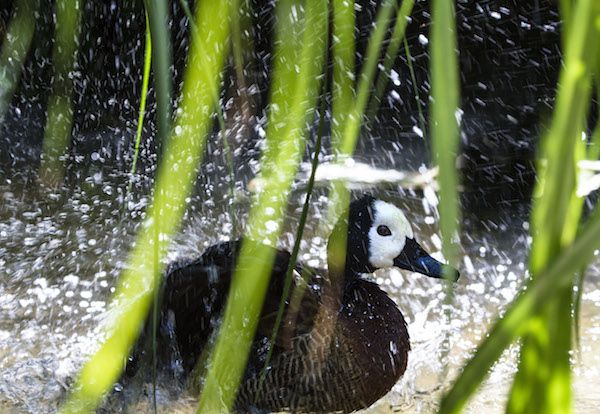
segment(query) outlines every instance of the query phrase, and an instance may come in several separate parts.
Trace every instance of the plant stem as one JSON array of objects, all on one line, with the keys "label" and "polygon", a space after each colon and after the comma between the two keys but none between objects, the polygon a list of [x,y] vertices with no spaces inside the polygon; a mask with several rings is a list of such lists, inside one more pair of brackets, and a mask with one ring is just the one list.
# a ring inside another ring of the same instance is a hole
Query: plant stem
[{"label": "plant stem", "polygon": [[148,20],[148,16],[146,12],[145,16],[146,28],[144,60],[144,64],[141,95],[137,128],[133,161],[130,173],[130,178],[127,190],[127,193],[130,193],[132,186],[134,173],[135,175],[137,161],[139,156],[139,150],[145,115],[146,102],[147,98],[151,64],[152,49],[151,36]]}]

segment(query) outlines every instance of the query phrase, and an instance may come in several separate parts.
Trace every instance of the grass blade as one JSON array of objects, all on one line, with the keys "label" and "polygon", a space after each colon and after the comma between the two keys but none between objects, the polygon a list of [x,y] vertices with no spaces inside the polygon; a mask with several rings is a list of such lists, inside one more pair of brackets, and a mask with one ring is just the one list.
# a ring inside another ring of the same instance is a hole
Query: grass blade
[{"label": "grass blade", "polygon": [[358,83],[356,98],[348,113],[341,142],[337,150],[341,155],[350,155],[354,152],[358,138],[366,107],[372,86],[386,31],[389,25],[394,7],[395,2],[392,0],[385,0],[380,6],[376,19],[375,26],[370,36],[365,59]]},{"label": "grass blade", "polygon": [[571,284],[571,279],[565,276],[578,270],[592,258],[594,250],[600,247],[600,210],[597,209],[595,215],[589,219],[579,236],[572,245],[566,248],[561,255],[556,257],[542,273],[528,285],[528,289],[520,293],[510,306],[502,318],[495,323],[473,357],[466,365],[450,391],[443,399],[439,410],[439,414],[460,413],[468,399],[472,395],[483,380],[492,366],[509,345],[525,332],[528,320],[544,306],[548,298]]},{"label": "grass blade", "polygon": [[456,161],[459,139],[459,86],[456,34],[453,3],[445,0],[434,0],[432,9],[431,46],[431,72],[432,90],[431,127],[434,158],[439,166],[440,206],[440,228],[442,236],[442,246],[445,257],[452,263],[456,262],[458,252],[456,244],[452,242],[452,238],[457,234],[457,224],[459,220],[459,213],[457,193],[458,181],[456,166]]},{"label": "grass blade", "polygon": [[150,28],[151,36],[154,41],[154,45],[152,49],[153,59],[153,64],[157,103],[158,133],[158,142],[163,144],[171,132],[171,113],[172,79],[171,69],[172,63],[169,24],[168,2],[165,0],[145,0],[145,4]]},{"label": "grass blade", "polygon": [[[154,59],[148,58],[154,61],[154,80],[156,92],[158,126],[157,143],[164,143],[170,133],[171,123],[171,91],[172,87],[171,80],[171,47],[170,43],[169,16],[167,8],[167,2],[163,0],[155,1],[145,0],[147,31],[149,31],[149,37],[156,40],[154,47],[150,44],[149,50],[154,55]],[[157,410],[156,403],[157,348],[156,343],[158,320],[158,281],[162,271],[159,266],[161,253],[160,232],[160,215],[153,217],[156,222],[153,231],[153,274],[156,285],[153,290],[152,311],[152,383],[153,387],[152,400],[154,412]]]},{"label": "grass blade", "polygon": [[[540,175],[541,197],[536,201],[532,215],[532,230],[534,236],[530,260],[530,269],[533,279],[549,264],[551,258],[560,253],[561,247],[571,243],[576,234],[584,200],[576,196],[577,161],[585,155],[585,145],[581,138],[590,102],[591,86],[591,69],[595,63],[595,56],[598,43],[598,28],[594,24],[600,8],[595,0],[581,0],[574,5],[572,19],[578,24],[570,26],[566,34],[565,66],[559,81],[559,89],[555,111],[549,131],[542,141],[542,152],[547,162]],[[573,274],[565,275],[572,282],[553,297],[548,297],[548,306],[540,315],[533,317],[529,323],[530,331],[523,339],[519,369],[515,378],[507,408],[507,412],[516,414],[533,412],[558,413],[570,412],[572,408],[570,354],[572,343],[572,292]]]},{"label": "grass blade", "polygon": [[[543,152],[547,158],[545,170],[540,174],[541,197],[536,202],[532,219],[534,235],[530,264],[532,279],[527,289],[513,302],[504,318],[495,324],[489,335],[442,402],[441,413],[458,413],[503,350],[520,335],[528,332],[529,344],[525,340],[519,374],[515,381],[508,408],[508,412],[570,412],[570,378],[568,360],[570,345],[570,291],[573,281],[572,275],[585,265],[597,243],[594,231],[599,230],[598,215],[590,220],[573,246],[563,251],[564,247],[572,244],[574,232],[564,232],[566,223],[572,226],[579,215],[569,211],[574,184],[575,141],[581,137],[581,120],[589,102],[589,65],[594,57],[599,28],[592,23],[597,18],[600,4],[591,0],[581,0],[574,11],[574,21],[579,23],[569,31],[564,67],[561,72],[555,112],[547,135],[543,141]],[[541,316],[535,315],[545,304],[547,308]],[[548,335],[548,327],[553,331]]]},{"label": "grass blade", "polygon": [[[327,4],[319,0],[308,0],[303,10],[296,7],[289,1],[278,3],[278,31],[276,59],[267,133],[267,147],[261,161],[261,174],[266,186],[253,205],[250,215],[247,235],[242,245],[223,319],[209,366],[197,413],[229,411],[233,405],[238,385],[243,372],[270,276],[273,259],[271,250],[257,245],[252,240],[264,242],[274,245],[278,237],[288,193],[299,164],[304,146],[306,122],[312,118],[318,93],[327,36]],[[290,60],[291,54],[297,55],[298,49],[301,57]],[[243,269],[252,269],[252,273],[246,273]],[[300,41],[300,49],[293,48]],[[268,222],[272,230],[265,228]]]},{"label": "grass blade", "polygon": [[[579,274],[577,282],[577,289],[575,294],[573,312],[575,342],[578,349],[580,345],[580,316],[581,304],[584,288],[584,284],[587,273],[586,269],[582,268]],[[586,155],[586,159],[591,160],[597,160],[600,156],[600,121],[597,121],[596,125],[592,133]],[[600,56],[597,56],[596,61],[596,67],[593,75],[596,97],[600,97]],[[598,114],[596,119],[600,120],[600,105],[597,105]],[[580,181],[589,177],[582,177],[580,172],[579,177]]]},{"label": "grass blade", "polygon": [[73,112],[71,105],[73,83],[71,74],[74,68],[78,49],[81,11],[81,4],[79,0],[60,0],[55,3],[56,23],[54,44],[52,55],[53,59],[54,75],[52,85],[52,91],[48,101],[47,114],[44,136],[41,162],[40,167],[40,181],[47,185],[56,185],[63,181],[64,175],[64,166],[61,159],[68,151],[70,142]]},{"label": "grass blade", "polygon": [[[408,50],[405,35],[406,28],[409,22],[408,18],[412,12],[414,4],[414,0],[403,0],[396,16],[396,20],[390,42],[385,54],[382,71],[377,78],[375,89],[371,96],[367,118],[368,120],[372,120],[377,113],[379,108],[384,90],[389,81],[389,72],[397,57],[400,45],[403,40],[408,54]],[[408,63],[412,73],[412,62],[409,61]]]},{"label": "grass blade", "polygon": [[[434,161],[439,167],[438,177],[440,201],[438,208],[440,215],[440,228],[442,239],[442,251],[447,261],[452,264],[456,263],[458,258],[458,244],[452,240],[457,237],[460,214],[458,200],[458,175],[456,167],[457,154],[459,143],[459,99],[460,90],[458,72],[458,54],[456,40],[455,16],[453,3],[445,0],[435,0],[432,5],[431,46],[431,91],[432,97],[430,126]],[[445,308],[444,317],[447,325],[451,324],[451,303],[453,299],[453,275],[445,274],[449,278],[445,286]],[[440,356],[441,366],[446,367],[445,361],[450,349],[449,332],[445,331]],[[445,367],[441,375],[448,375]]]},{"label": "grass blade", "polygon": [[[319,125],[309,179],[306,188],[306,195],[301,213],[289,262],[284,278],[284,284],[270,342],[274,344],[279,333],[279,327],[282,321],[286,303],[290,291],[293,273],[296,265],[301,243],[303,236],[309,209],[312,192],[314,188],[315,179],[322,143],[322,137],[324,133],[324,128],[326,97],[324,92],[321,97],[321,103],[319,111]],[[260,391],[271,358],[274,347],[269,348],[269,349],[261,375],[261,385],[258,386]],[[324,87],[327,85],[327,74],[325,74]]]},{"label": "grass blade", "polygon": [[[339,156],[351,156],[355,150],[374,78],[386,31],[389,26],[395,3],[393,0],[385,0],[380,4],[373,30],[369,38],[366,55],[358,81],[356,99],[350,100],[351,93],[347,91],[343,94],[335,90],[336,81],[334,69],[334,85],[333,96],[334,118],[332,131],[333,153]],[[349,204],[350,194],[341,181],[333,181],[329,196],[330,200],[325,222],[325,226],[331,225],[339,219],[341,214]],[[334,62],[339,60],[345,62],[345,67],[349,66],[349,59],[345,58],[343,52],[335,48],[335,42],[333,56]],[[350,30],[347,26],[340,26],[340,30],[344,30],[348,42]],[[336,113],[336,109],[348,111],[344,115]],[[340,140],[336,139],[335,135],[341,133]],[[339,74],[338,77],[347,76],[347,74]],[[349,88],[346,78],[344,85]],[[335,20],[335,3],[334,5],[334,22]],[[341,239],[339,244],[345,246]],[[343,54],[338,57],[337,53]]]},{"label": "grass blade", "polygon": [[152,50],[151,36],[147,12],[146,14],[146,31],[145,40],[144,63],[141,94],[138,120],[135,143],[134,156],[130,174],[131,176],[127,192],[130,192],[133,181],[133,175],[135,174],[137,161],[139,154],[139,150],[145,115],[146,103],[148,91],[148,87],[150,74]]},{"label": "grass blade", "polygon": [[0,56],[0,124],[6,112],[9,108],[11,100],[17,86],[26,57],[31,45],[35,29],[35,15],[39,7],[39,0],[23,0],[15,2],[13,14],[7,29],[5,39],[2,45]]},{"label": "grass blade", "polygon": [[355,48],[355,17],[354,2],[345,0],[333,0],[333,40],[332,44],[333,64],[332,105],[332,147],[337,148],[343,135],[343,130],[354,99]]},{"label": "grass blade", "polygon": [[[104,342],[82,369],[67,402],[61,409],[61,413],[92,412],[119,376],[129,352],[147,315],[155,290],[160,282],[160,275],[154,267],[154,250],[158,247],[160,263],[164,257],[166,244],[177,230],[185,209],[185,200],[190,194],[196,175],[196,169],[203,153],[205,140],[211,124],[211,113],[215,103],[212,94],[203,93],[208,89],[216,89],[220,82],[221,72],[227,52],[229,25],[221,23],[228,21],[229,6],[227,2],[201,2],[196,15],[201,17],[198,35],[194,35],[191,43],[188,67],[184,78],[181,116],[177,120],[177,128],[181,133],[172,135],[164,154],[166,161],[160,165],[152,204],[148,212],[148,217],[129,256],[128,267],[122,276],[110,307],[111,318],[108,322]],[[156,233],[159,235],[160,246],[154,247]]]},{"label": "grass blade", "polygon": [[413,59],[410,51],[409,44],[404,36],[404,45],[406,57],[412,84],[415,101],[417,106],[418,116],[418,122],[424,139],[427,146],[427,132],[425,124],[425,119],[422,106],[416,77],[413,64]]}]

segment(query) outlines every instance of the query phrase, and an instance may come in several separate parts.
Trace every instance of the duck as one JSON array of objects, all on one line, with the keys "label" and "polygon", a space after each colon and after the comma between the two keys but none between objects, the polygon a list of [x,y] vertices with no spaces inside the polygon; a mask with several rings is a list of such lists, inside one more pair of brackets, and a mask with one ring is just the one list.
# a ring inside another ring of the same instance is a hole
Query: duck
[{"label": "duck", "polygon": [[[249,357],[233,408],[234,412],[266,413],[283,411],[309,413],[351,412],[368,407],[387,394],[403,375],[407,367],[410,344],[407,323],[397,305],[375,281],[373,275],[376,270],[395,267],[439,279],[459,280],[459,271],[431,257],[417,242],[411,225],[402,210],[395,205],[367,194],[353,201],[334,227],[327,244],[328,271],[311,268],[299,262],[294,265],[289,293],[284,302],[283,317],[277,318],[291,256],[286,250],[275,249],[271,276]],[[192,377],[201,377],[223,313],[242,240],[218,243],[207,248],[201,256],[193,260],[178,262],[168,267],[159,298],[157,338],[155,342],[158,367],[183,384]],[[134,376],[144,357],[148,358],[151,331],[147,322],[125,369],[126,375]],[[249,241],[250,246],[258,247],[258,243]],[[345,250],[337,248],[345,244]]]}]

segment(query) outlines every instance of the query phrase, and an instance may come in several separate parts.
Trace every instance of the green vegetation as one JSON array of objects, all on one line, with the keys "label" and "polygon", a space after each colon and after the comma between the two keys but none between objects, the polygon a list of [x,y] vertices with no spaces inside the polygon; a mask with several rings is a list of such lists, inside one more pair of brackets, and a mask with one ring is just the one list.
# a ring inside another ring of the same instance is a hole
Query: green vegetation
[{"label": "green vegetation", "polygon": [[[446,259],[451,263],[456,263],[458,256],[458,225],[460,218],[457,190],[458,186],[458,173],[456,167],[459,139],[459,121],[460,91],[454,10],[453,3],[443,0],[435,0],[432,5],[431,48],[431,93],[432,97],[430,122],[433,156],[435,164],[439,166],[440,224],[442,239],[442,250]],[[449,278],[446,284],[445,315],[446,323],[451,324],[451,304],[453,297],[452,275],[445,275]],[[441,366],[448,367],[445,361],[450,350],[449,335],[445,334],[441,355]],[[447,376],[447,367],[443,374]],[[418,103],[419,98],[414,96]]]},{"label": "green vegetation", "polygon": [[[353,13],[354,4],[350,2],[334,3],[334,39],[341,39],[338,48],[334,42],[333,51],[334,68],[333,75],[333,91],[332,142],[334,155],[342,159],[354,153],[365,114],[371,95],[371,87],[375,79],[377,64],[384,45],[385,35],[391,21],[396,2],[391,0],[382,2],[379,8],[373,30],[370,35],[366,54],[361,73],[350,77],[349,73],[354,74],[354,56],[349,54],[349,50],[354,50],[354,40],[351,47],[348,39],[354,39],[354,26],[350,24],[355,20],[349,16]],[[332,226],[348,204],[350,199],[349,193],[343,182],[334,181],[331,186],[329,208],[325,225]],[[398,8],[392,41],[386,54],[386,63],[390,64],[395,59],[398,49],[397,43],[402,39],[406,27],[405,22],[412,9],[414,2],[410,0],[405,2]],[[387,81],[389,68],[384,67],[384,72],[379,75]],[[354,93],[354,78],[358,79],[356,87],[356,93]],[[341,246],[346,244],[340,241]],[[377,98],[372,101],[377,103]],[[341,261],[346,261],[339,256]],[[349,67],[352,71],[348,72]]]},{"label": "green vegetation", "polygon": [[434,156],[440,171],[439,177],[440,197],[440,228],[442,235],[443,251],[447,259],[452,263],[456,262],[458,252],[457,245],[451,240],[457,233],[457,224],[460,219],[457,196],[458,180],[456,166],[456,159],[459,141],[459,85],[455,22],[454,21],[454,8],[451,2],[443,0],[434,0],[432,10],[431,45],[431,71],[432,93],[431,117],[430,124]]},{"label": "green vegetation", "polygon": [[153,63],[153,70],[155,82],[157,106],[158,130],[158,136],[159,142],[164,142],[171,132],[171,110],[172,88],[172,78],[171,67],[172,65],[170,33],[168,23],[168,5],[166,1],[156,1],[146,0],[145,3],[151,36],[154,46],[152,47]]},{"label": "green vegetation", "polygon": [[201,16],[198,32],[193,38],[189,54],[189,68],[185,76],[181,106],[182,112],[170,137],[158,172],[153,201],[148,213],[148,218],[129,257],[129,266],[122,276],[110,307],[111,320],[106,328],[105,341],[83,368],[68,400],[61,409],[61,413],[76,413],[93,411],[121,373],[125,361],[147,315],[163,270],[158,264],[162,262],[166,245],[177,230],[185,209],[185,199],[189,197],[203,150],[206,136],[210,126],[210,115],[215,104],[213,94],[201,93],[220,84],[221,72],[228,49],[226,40],[229,32],[229,26],[220,23],[227,20],[230,12],[229,5],[224,3],[217,7],[205,1],[197,11],[197,16]]},{"label": "green vegetation", "polygon": [[131,175],[130,182],[128,188],[128,193],[131,189],[131,184],[136,170],[136,166],[139,155],[139,150],[143,128],[143,126],[145,115],[146,104],[150,74],[152,50],[151,36],[147,13],[146,16],[146,29],[144,59],[144,66],[139,111],[135,142],[134,156],[130,173]]},{"label": "green vegetation", "polygon": [[10,23],[6,33],[6,39],[2,46],[0,57],[0,123],[2,120],[7,110],[21,74],[23,65],[31,44],[35,28],[35,14],[39,6],[39,0],[24,0],[16,3]]},{"label": "green vegetation", "polygon": [[[561,70],[554,113],[539,146],[538,180],[531,221],[533,241],[529,265],[531,279],[494,325],[441,402],[440,413],[459,413],[506,348],[521,338],[521,359],[507,403],[507,413],[567,413],[572,411],[570,351],[573,347],[572,327],[576,326],[585,268],[600,245],[600,210],[582,220],[584,199],[576,194],[579,161],[600,156],[600,127],[587,125],[592,95],[600,96],[600,3],[596,0],[559,0],[563,26],[564,66]],[[167,1],[147,1],[147,26],[141,98],[132,175],[136,168],[152,64],[157,100],[158,139],[164,146],[151,205],[111,304],[104,342],[83,368],[61,413],[92,412],[120,375],[125,360],[158,294],[167,244],[177,232],[196,178],[206,141],[216,113],[227,154],[233,195],[234,176],[232,157],[225,135],[224,113],[219,100],[223,70],[231,51],[239,84],[243,84],[243,40],[240,25],[246,5],[237,0],[214,2],[200,1],[193,17],[186,0],[180,0],[192,27],[192,38],[177,118],[172,120],[172,80]],[[403,40],[424,134],[425,128],[411,57],[404,34],[415,1],[384,0],[380,4],[360,73],[356,73],[355,8],[350,0],[305,0],[299,9],[294,0],[280,0],[276,7],[276,38],[265,150],[261,159],[260,177],[265,186],[253,201],[245,237],[275,246],[281,230],[290,190],[309,137],[319,99],[324,106],[327,82],[326,55],[332,49],[331,130],[333,153],[340,158],[353,155],[366,116],[375,116],[391,69]],[[455,240],[461,215],[457,195],[459,177],[456,165],[459,141],[460,99],[455,13],[452,1],[432,1],[431,50],[431,98],[429,130],[431,134],[434,163],[439,166],[440,220],[444,256],[454,263],[459,250]],[[268,283],[273,259],[271,251],[243,242],[222,324],[210,358],[197,412],[227,411],[232,405],[243,372]],[[76,63],[81,7],[79,0],[56,0],[56,30],[52,55],[54,76],[47,112],[40,180],[51,185],[63,181],[64,166],[61,160],[70,146],[72,116],[71,99],[73,84],[70,75]],[[33,36],[38,0],[20,0],[15,7],[0,56],[0,120],[8,106]],[[335,181],[330,190],[330,209],[325,223],[331,224],[351,198],[343,183]],[[295,262],[318,160],[324,118],[322,109],[311,179],[293,254]],[[330,21],[332,45],[328,45]],[[376,70],[383,56],[382,71]],[[342,265],[345,252],[338,252]],[[154,306],[155,331],[158,316]],[[589,143],[580,137],[590,135]],[[388,32],[392,33],[385,49]]]},{"label": "green vegetation", "polygon": [[[388,74],[397,58],[399,47],[403,40],[407,55],[408,64],[412,69],[412,64],[410,60],[410,53],[406,42],[405,33],[409,18],[414,5],[414,0],[404,0],[401,4],[396,17],[393,31],[390,38],[390,43],[386,50],[383,65],[383,71],[377,79],[374,91],[370,92],[371,96],[369,105],[370,107],[367,113],[367,120],[372,122],[378,111],[379,107],[385,88],[388,84],[389,78]],[[413,78],[413,86],[416,87]]]},{"label": "green vegetation", "polygon": [[[291,1],[279,2],[277,15],[278,19],[274,71],[267,132],[267,147],[261,161],[261,176],[266,184],[254,203],[249,218],[247,238],[242,245],[237,267],[233,278],[222,324],[212,356],[197,412],[219,412],[229,409],[234,401],[238,384],[243,373],[271,272],[273,260],[272,250],[259,246],[253,250],[251,240],[260,240],[274,246],[282,228],[283,214],[290,188],[303,152],[307,130],[305,125],[311,121],[317,101],[327,36],[327,4],[319,0],[308,0],[303,11],[296,9]],[[268,223],[277,230],[268,229]],[[254,269],[249,273],[244,270]]]},{"label": "green vegetation", "polygon": [[518,338],[523,338],[519,368],[510,394],[507,411],[511,413],[564,413],[572,411],[570,352],[573,343],[571,335],[574,275],[588,264],[593,250],[600,246],[600,215],[598,211],[587,219],[578,238],[576,234],[584,200],[575,196],[577,176],[577,161],[585,155],[585,142],[581,140],[582,133],[587,131],[586,116],[590,104],[592,73],[598,74],[597,51],[600,34],[600,4],[593,0],[578,0],[570,11],[571,20],[565,41],[564,64],[560,75],[556,105],[549,129],[541,141],[540,160],[546,161],[538,164],[539,182],[532,215],[532,231],[533,241],[529,267],[531,278],[526,290],[515,299],[502,319],[498,320],[443,401],[440,413],[458,413],[505,348]]},{"label": "green vegetation", "polygon": [[52,85],[52,92],[48,102],[44,141],[40,170],[40,180],[47,185],[57,185],[62,182],[64,175],[64,165],[61,158],[65,156],[70,146],[73,111],[71,105],[73,82],[71,73],[74,69],[78,50],[78,37],[80,28],[81,6],[79,0],[58,0],[55,5],[56,20],[54,44],[52,56],[54,68],[54,73]]}]

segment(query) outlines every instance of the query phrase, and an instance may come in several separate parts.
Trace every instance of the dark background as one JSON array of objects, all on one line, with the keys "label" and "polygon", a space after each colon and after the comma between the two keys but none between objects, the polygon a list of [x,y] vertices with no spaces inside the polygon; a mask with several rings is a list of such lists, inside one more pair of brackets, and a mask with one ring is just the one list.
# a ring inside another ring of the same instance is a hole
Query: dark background
[{"label": "dark background", "polygon": [[[535,144],[551,112],[560,62],[560,23],[556,3],[548,0],[488,0],[470,1],[464,0],[457,3],[457,21],[462,91],[462,147],[459,165],[463,173],[464,202],[482,206],[528,200],[534,178],[532,161],[535,154]],[[72,155],[101,151],[104,156],[115,159],[127,171],[137,120],[143,65],[145,20],[142,1],[86,1],[84,6],[77,66],[74,72],[75,88],[73,99],[74,117]],[[0,173],[10,178],[35,168],[39,161],[45,118],[45,110],[52,78],[53,1],[41,0],[36,18],[36,30],[21,79],[4,122],[0,127]],[[377,163],[377,156],[392,158],[392,167],[415,168],[427,162],[426,143],[413,132],[413,126],[418,124],[418,112],[405,55],[402,48],[393,69],[399,74],[400,85],[389,83],[376,119],[365,129],[356,155]],[[273,2],[251,1],[251,45],[246,52],[245,81],[256,117],[263,115],[268,96],[274,16]],[[406,33],[413,59],[420,100],[426,112],[429,88],[427,39],[430,20],[429,1],[417,1]],[[170,6],[174,69],[174,90],[178,91],[185,65],[189,34],[188,23],[178,1],[171,1]],[[376,1],[359,1],[357,16],[357,62],[360,66],[378,5]],[[153,141],[154,131],[155,99],[151,89],[148,104],[148,120],[145,124],[143,163],[154,164],[161,145]],[[239,89],[230,58],[223,92],[224,98]],[[10,19],[13,1],[0,4],[0,33],[2,37]],[[249,129],[245,145],[252,149],[257,137],[253,129]]]}]

